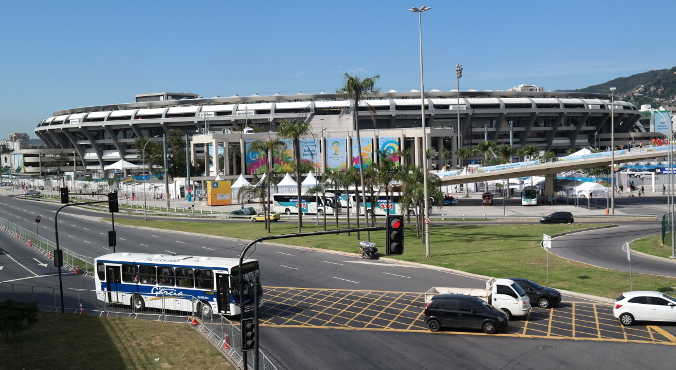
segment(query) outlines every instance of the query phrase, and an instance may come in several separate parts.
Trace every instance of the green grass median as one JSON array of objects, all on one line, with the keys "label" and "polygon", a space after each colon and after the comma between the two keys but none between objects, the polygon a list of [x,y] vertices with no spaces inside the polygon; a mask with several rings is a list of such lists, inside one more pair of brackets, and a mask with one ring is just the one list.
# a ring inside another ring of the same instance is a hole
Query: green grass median
[{"label": "green grass median", "polygon": [[[565,259],[549,254],[549,281],[547,282],[547,254],[540,244],[543,234],[551,235],[603,226],[599,224],[549,225],[534,224],[520,225],[431,225],[430,232],[431,258],[425,257],[425,247],[422,239],[417,239],[415,228],[407,224],[404,255],[391,257],[396,259],[459,270],[477,274],[499,277],[524,277],[552,287],[616,299],[622,292],[631,290],[628,272],[604,269]],[[250,240],[267,235],[289,234],[297,232],[297,224],[293,222],[278,222],[272,224],[272,234],[268,234],[263,223],[233,222],[145,221],[132,219],[115,219],[122,224]],[[313,236],[275,240],[269,241],[274,243],[355,253],[359,253],[358,240],[366,240],[366,232],[361,232],[361,238],[357,240],[357,233]],[[647,290],[670,291],[676,284],[676,279],[633,273],[633,290]],[[371,241],[376,243],[382,255],[384,251],[385,231],[371,232]],[[324,227],[306,219],[302,232],[321,231]],[[591,243],[580,237],[579,243]],[[336,228],[334,223],[329,229]]]}]

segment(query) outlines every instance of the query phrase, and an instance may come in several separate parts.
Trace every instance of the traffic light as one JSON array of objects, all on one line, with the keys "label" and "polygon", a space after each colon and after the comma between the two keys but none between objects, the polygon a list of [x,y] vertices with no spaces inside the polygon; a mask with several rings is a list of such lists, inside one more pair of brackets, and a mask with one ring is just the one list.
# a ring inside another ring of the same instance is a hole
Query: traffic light
[{"label": "traffic light", "polygon": [[108,231],[108,238],[109,246],[111,247],[115,247],[116,245],[116,231],[112,230],[114,231]]},{"label": "traffic light", "polygon": [[402,255],[404,251],[404,217],[401,215],[387,215],[386,234],[386,255]]},{"label": "traffic light", "polygon": [[113,192],[114,193],[108,193],[109,209],[111,213],[115,212],[119,212],[119,208],[118,201],[117,193]]},{"label": "traffic light", "polygon": [[62,250],[57,249],[55,250],[54,251],[53,261],[54,263],[54,267],[59,267],[63,266],[63,257]]},{"label": "traffic light", "polygon": [[67,204],[69,201],[69,191],[68,187],[61,187],[60,190],[60,199],[62,204]]},{"label": "traffic light", "polygon": [[242,319],[241,323],[242,327],[241,329],[242,333],[242,349],[246,351],[246,350],[250,350],[254,349],[256,341],[256,335],[255,330],[256,326],[253,318],[245,318],[247,319]]}]

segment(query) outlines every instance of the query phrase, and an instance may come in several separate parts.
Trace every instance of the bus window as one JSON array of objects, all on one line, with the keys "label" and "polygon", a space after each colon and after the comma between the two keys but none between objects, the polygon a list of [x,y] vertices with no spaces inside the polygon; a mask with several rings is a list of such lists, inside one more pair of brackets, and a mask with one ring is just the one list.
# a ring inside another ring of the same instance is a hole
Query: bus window
[{"label": "bus window", "polygon": [[156,267],[152,266],[141,265],[140,267],[139,265],[140,275],[140,279],[141,283],[146,284],[156,284]]},{"label": "bus window", "polygon": [[193,269],[189,268],[176,268],[176,272],[177,284],[179,287],[192,288],[194,287]]},{"label": "bus window", "polygon": [[173,268],[169,267],[159,267],[158,270],[158,285],[169,286],[174,286],[174,272]]},{"label": "bus window", "polygon": [[138,268],[136,265],[128,264],[123,264],[122,267],[122,281],[126,283],[138,283],[139,281]]},{"label": "bus window", "polygon": [[104,264],[99,262],[97,265],[97,269],[98,279],[102,281],[105,281],[105,266]]},{"label": "bus window", "polygon": [[196,287],[201,289],[205,289],[212,290],[214,287],[214,278],[212,270],[194,269],[195,277]]}]

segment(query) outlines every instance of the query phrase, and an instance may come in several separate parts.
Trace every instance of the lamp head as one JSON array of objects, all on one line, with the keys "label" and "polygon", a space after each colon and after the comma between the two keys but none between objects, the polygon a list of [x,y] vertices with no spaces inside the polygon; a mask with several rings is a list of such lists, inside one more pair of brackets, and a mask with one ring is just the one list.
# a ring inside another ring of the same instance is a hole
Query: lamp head
[{"label": "lamp head", "polygon": [[421,8],[411,7],[413,8],[408,9],[408,11],[421,13],[423,12],[431,9],[431,7],[422,6]]},{"label": "lamp head", "polygon": [[616,87],[610,87],[611,94],[612,93],[614,93],[616,89]]}]

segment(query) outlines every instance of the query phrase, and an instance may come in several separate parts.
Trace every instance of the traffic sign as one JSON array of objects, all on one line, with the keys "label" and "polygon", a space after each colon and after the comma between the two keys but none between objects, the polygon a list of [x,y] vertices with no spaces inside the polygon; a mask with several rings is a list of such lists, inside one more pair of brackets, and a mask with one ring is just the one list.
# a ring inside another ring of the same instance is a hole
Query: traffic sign
[{"label": "traffic sign", "polygon": [[424,223],[426,224],[430,224],[431,222],[430,218],[424,218]]},{"label": "traffic sign", "polygon": [[41,220],[41,216],[38,215],[38,217],[37,215],[35,220],[38,224]]}]

